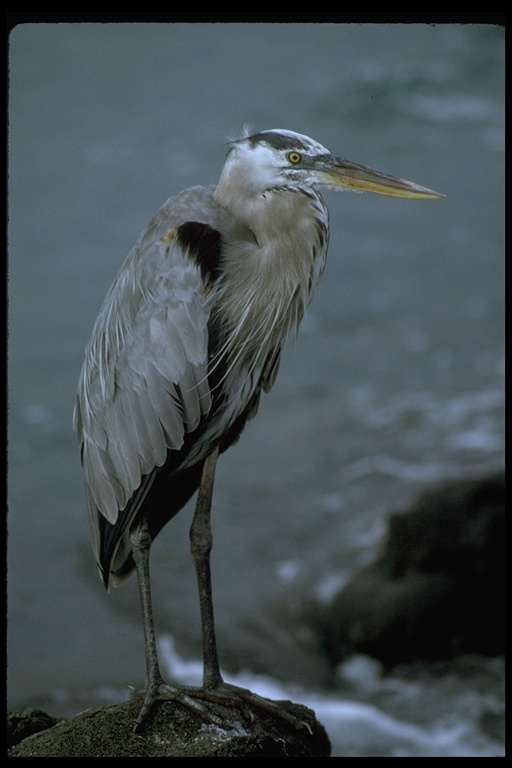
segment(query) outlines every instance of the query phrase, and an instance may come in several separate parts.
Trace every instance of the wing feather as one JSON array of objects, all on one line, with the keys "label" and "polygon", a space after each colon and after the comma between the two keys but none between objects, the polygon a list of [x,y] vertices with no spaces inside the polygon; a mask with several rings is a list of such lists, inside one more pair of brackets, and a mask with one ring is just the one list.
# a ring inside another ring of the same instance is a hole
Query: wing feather
[{"label": "wing feather", "polygon": [[142,479],[164,464],[169,450],[179,450],[183,444],[185,432],[195,429],[212,404],[207,375],[209,301],[205,289],[205,280],[198,265],[181,247],[177,239],[172,237],[172,206],[168,202],[144,232],[118,274],[101,310],[88,346],[80,381],[75,421],[80,440],[88,503],[96,551],[100,540],[98,515],[102,515],[113,525],[139,487]]}]

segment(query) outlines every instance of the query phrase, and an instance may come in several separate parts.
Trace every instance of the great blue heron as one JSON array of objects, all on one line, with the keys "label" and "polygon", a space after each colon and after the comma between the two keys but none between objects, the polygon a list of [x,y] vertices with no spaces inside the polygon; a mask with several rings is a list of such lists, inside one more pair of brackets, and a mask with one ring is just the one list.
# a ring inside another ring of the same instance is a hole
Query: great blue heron
[{"label": "great blue heron", "polygon": [[[210,575],[210,513],[216,457],[237,440],[247,420],[255,415],[262,390],[267,392],[274,384],[284,340],[299,324],[324,268],[329,235],[328,212],[318,188],[322,186],[374,192],[399,197],[427,199],[442,197],[431,190],[339,158],[311,138],[288,130],[268,130],[231,142],[218,186],[188,188],[166,202],[147,226],[124,263],[106,297],[85,353],[75,413],[94,550],[105,586],[118,585],[136,568],[143,614],[146,655],[146,693],[135,728],[139,730],[157,699],[175,699],[202,710],[204,700],[244,707],[250,703],[278,713],[297,725],[295,719],[268,700],[223,682],[219,666],[215,636]],[[202,687],[180,689],[165,683],[159,670],[150,598],[149,551],[153,538],[199,489],[190,535],[192,556],[197,575],[202,627],[204,674]]]}]

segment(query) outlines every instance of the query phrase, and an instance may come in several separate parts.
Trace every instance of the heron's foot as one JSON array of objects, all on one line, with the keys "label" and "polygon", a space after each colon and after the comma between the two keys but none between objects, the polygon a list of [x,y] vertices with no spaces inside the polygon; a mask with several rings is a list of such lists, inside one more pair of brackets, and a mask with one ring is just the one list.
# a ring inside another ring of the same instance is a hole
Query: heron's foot
[{"label": "heron's foot", "polygon": [[158,701],[173,701],[178,702],[198,712],[216,725],[223,726],[223,721],[201,703],[193,698],[195,691],[200,689],[180,687],[176,687],[168,684],[162,679],[158,679],[149,684],[145,691],[137,691],[132,688],[132,697],[144,697],[144,701],[136,721],[134,728],[134,733],[140,733],[143,729],[149,715]]},{"label": "heron's foot", "polygon": [[175,687],[161,681],[147,689],[142,707],[134,729],[135,734],[141,731],[150,712],[157,701],[170,700],[179,702],[199,713],[205,719],[221,728],[232,730],[236,728],[236,722],[230,718],[220,716],[218,712],[213,712],[207,704],[211,704],[238,710],[246,721],[250,722],[254,720],[253,708],[259,709],[279,717],[297,729],[305,729],[312,733],[310,725],[306,721],[294,716],[276,702],[258,695],[249,690],[223,682],[214,687]]},{"label": "heron's foot", "polygon": [[[251,722],[254,720],[253,708],[259,709],[279,717],[298,729],[304,728],[311,733],[310,725],[305,721],[292,715],[276,702],[258,695],[250,690],[223,682],[212,688],[203,687],[195,690],[194,694],[198,699],[229,708],[239,709],[245,719]],[[189,688],[186,692],[191,692]],[[223,725],[226,726],[226,720]]]}]

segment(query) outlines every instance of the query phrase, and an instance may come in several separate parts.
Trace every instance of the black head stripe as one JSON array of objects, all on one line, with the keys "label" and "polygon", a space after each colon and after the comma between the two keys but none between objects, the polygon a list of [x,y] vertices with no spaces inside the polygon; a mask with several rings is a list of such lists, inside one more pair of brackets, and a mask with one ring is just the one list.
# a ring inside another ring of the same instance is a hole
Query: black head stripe
[{"label": "black head stripe", "polygon": [[266,143],[270,146],[278,150],[287,150],[300,149],[306,151],[311,150],[312,147],[303,142],[296,136],[291,136],[278,132],[269,131],[258,133],[246,139],[254,146],[260,143]]}]

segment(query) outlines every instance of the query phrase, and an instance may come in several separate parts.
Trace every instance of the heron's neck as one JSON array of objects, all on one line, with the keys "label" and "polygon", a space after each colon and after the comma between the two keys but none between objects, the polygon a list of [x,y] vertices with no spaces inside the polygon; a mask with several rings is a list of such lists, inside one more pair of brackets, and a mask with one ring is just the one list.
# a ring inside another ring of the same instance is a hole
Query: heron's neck
[{"label": "heron's neck", "polygon": [[[250,328],[250,337],[259,345],[265,340],[258,337],[258,327],[265,327],[265,318],[270,318],[271,325],[285,336],[288,329],[297,325],[309,301],[311,294],[321,275],[324,266],[328,239],[327,210],[321,196],[311,190],[281,187],[253,197],[246,206],[241,206],[234,201],[230,211],[233,230],[224,237],[224,252],[223,256],[224,286],[221,302],[230,326],[238,330]],[[242,237],[250,229],[255,239]],[[243,215],[244,228],[238,226]]]},{"label": "heron's neck", "polygon": [[321,197],[314,191],[297,187],[278,187],[264,191],[243,187],[228,183],[222,178],[214,193],[215,200],[237,220],[250,229],[254,236],[260,249],[264,251],[268,248],[282,247],[291,240],[296,246],[302,236],[305,244],[316,238],[318,220],[327,222],[327,211]]}]

